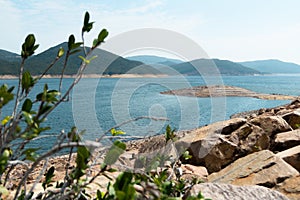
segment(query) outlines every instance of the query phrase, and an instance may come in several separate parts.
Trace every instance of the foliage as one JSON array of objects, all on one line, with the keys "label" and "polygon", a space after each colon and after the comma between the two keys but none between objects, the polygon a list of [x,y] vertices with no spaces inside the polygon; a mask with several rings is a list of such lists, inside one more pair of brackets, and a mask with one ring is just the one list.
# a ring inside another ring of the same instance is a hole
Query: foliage
[{"label": "foliage", "polygon": [[[63,130],[58,134],[55,146],[48,151],[42,154],[38,153],[39,148],[35,148],[29,147],[32,141],[42,138],[42,133],[52,128],[44,125],[47,116],[62,103],[67,100],[70,93],[74,87],[80,80],[82,74],[88,65],[95,57],[90,58],[91,53],[100,45],[103,43],[108,34],[107,29],[102,29],[93,43],[91,48],[84,47],[84,34],[92,30],[94,22],[90,22],[90,17],[88,12],[86,12],[82,29],[82,42],[76,42],[74,35],[70,35],[67,43],[67,47],[60,47],[55,53],[54,59],[37,77],[33,77],[30,71],[24,70],[27,59],[34,54],[36,49],[39,47],[33,34],[29,34],[22,45],[21,58],[21,63],[19,69],[19,79],[16,93],[14,93],[14,87],[9,87],[5,84],[0,87],[0,117],[1,121],[0,128],[0,198],[9,196],[9,191],[8,186],[11,179],[12,171],[20,164],[28,166],[26,171],[19,181],[15,190],[14,199],[22,200],[35,198],[36,199],[77,199],[82,200],[94,198],[85,191],[89,186],[97,177],[102,175],[108,177],[106,173],[116,171],[110,167],[117,161],[119,157],[126,149],[126,144],[118,140],[114,140],[113,144],[106,152],[103,162],[96,173],[91,175],[89,169],[98,165],[93,163],[92,150],[100,146],[99,143],[89,141],[81,142],[81,137],[84,131],[78,132],[77,127],[72,127],[66,135]],[[129,172],[122,172],[117,178],[114,183],[108,183],[106,191],[102,192],[98,189],[95,200],[111,200],[116,199],[121,200],[144,199],[180,199],[189,189],[196,182],[191,184],[179,179],[175,180],[171,180],[165,169],[158,173],[149,172],[156,167],[162,167],[169,157],[165,155],[161,155],[158,160],[153,160],[147,173],[141,174]],[[45,83],[42,90],[35,95],[30,95],[32,90],[44,76],[57,63],[63,58],[60,82],[58,89],[50,87]],[[54,181],[56,171],[55,166],[48,167],[48,158],[64,149],[69,149],[68,161],[65,167],[65,176],[64,180]],[[78,72],[72,83],[68,86],[66,91],[62,94],[62,80],[68,67],[69,58],[74,55],[79,56],[82,61],[78,69]],[[27,185],[28,177],[39,165],[43,166],[33,185]],[[3,107],[8,105],[9,102],[13,103],[13,108],[10,116],[1,116]],[[174,140],[175,136],[174,132],[169,125],[166,130],[166,140]],[[34,188],[40,181],[44,191],[34,195]],[[117,136],[125,134],[122,130],[110,129],[112,136]],[[69,168],[72,156],[76,150],[75,167]],[[143,188],[141,191],[137,188]],[[203,197],[199,196],[196,199]]]},{"label": "foliage", "polygon": [[170,126],[171,125],[167,125],[165,133],[166,142],[170,141],[169,140],[173,141],[176,139],[175,136],[176,138],[175,133],[175,129],[172,130]]}]

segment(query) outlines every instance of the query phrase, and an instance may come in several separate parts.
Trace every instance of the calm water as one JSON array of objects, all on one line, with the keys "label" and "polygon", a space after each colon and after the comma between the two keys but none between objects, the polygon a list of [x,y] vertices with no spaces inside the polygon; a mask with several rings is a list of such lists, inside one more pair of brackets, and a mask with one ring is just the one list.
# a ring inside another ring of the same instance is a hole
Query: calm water
[{"label": "calm water", "polygon": [[[223,82],[226,85],[238,86],[258,92],[267,93],[277,93],[289,95],[300,95],[300,76],[225,76],[221,79],[218,77],[210,77],[206,79],[199,77],[177,77],[155,78],[109,79],[111,78],[92,79],[83,79],[73,92],[71,96],[71,100],[59,106],[48,118],[47,123],[54,128],[45,134],[55,135],[63,129],[67,132],[72,126],[76,126],[81,130],[86,130],[85,138],[90,139],[94,139],[99,137],[107,130],[111,127],[124,122],[141,116],[145,116],[157,118],[168,118],[168,121],[144,119],[131,122],[122,126],[121,129],[126,132],[126,136],[140,136],[151,135],[163,132],[167,123],[177,130],[190,129],[194,128],[217,121],[228,119],[231,115],[239,112],[262,108],[263,107],[274,107],[291,101],[267,100],[262,100],[251,98],[238,97],[218,98],[205,98],[183,97],[159,94],[162,91],[206,84],[219,84]],[[37,87],[33,89],[33,93],[40,91],[44,83],[48,84],[50,89],[57,88],[59,79],[45,79]],[[32,146],[38,146],[46,149],[52,146],[55,138],[53,137],[46,140],[36,141]],[[16,85],[17,80],[0,80],[0,84]],[[73,79],[66,79],[64,83],[67,87]],[[9,110],[5,109],[2,115],[9,115]]]}]

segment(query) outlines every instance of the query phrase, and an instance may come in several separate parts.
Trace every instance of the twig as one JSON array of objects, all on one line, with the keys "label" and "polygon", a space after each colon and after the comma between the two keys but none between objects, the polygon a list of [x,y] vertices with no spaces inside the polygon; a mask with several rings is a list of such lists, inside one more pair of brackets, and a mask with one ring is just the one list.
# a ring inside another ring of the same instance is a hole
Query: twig
[{"label": "twig", "polygon": [[141,117],[137,117],[133,119],[128,120],[114,126],[105,132],[103,134],[100,138],[96,139],[97,142],[101,141],[105,136],[106,138],[106,134],[107,134],[113,129],[118,128],[129,123],[143,119],[150,119],[156,121],[167,121],[170,119],[162,117],[157,117],[143,116],[139,116]]}]

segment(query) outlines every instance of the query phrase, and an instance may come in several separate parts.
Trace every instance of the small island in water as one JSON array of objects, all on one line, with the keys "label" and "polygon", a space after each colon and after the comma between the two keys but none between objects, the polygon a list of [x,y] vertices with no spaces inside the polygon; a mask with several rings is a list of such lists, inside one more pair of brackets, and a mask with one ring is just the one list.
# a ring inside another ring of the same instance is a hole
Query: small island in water
[{"label": "small island in water", "polygon": [[297,98],[294,96],[285,95],[277,94],[268,94],[260,93],[242,88],[233,86],[219,85],[210,85],[208,86],[204,85],[202,86],[196,86],[194,87],[175,90],[172,90],[161,92],[161,94],[177,95],[182,96],[200,97],[204,98],[211,97],[226,97],[224,96],[233,97],[249,97],[267,100],[293,100]]}]

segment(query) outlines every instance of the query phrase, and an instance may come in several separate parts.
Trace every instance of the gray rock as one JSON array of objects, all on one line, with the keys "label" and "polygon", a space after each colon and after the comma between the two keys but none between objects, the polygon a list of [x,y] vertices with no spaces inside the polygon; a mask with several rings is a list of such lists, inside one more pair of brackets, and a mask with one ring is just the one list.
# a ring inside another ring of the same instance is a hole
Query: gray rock
[{"label": "gray rock", "polygon": [[288,178],[299,175],[298,171],[288,164],[283,160],[268,150],[263,150],[246,156],[237,160],[225,168],[218,172],[210,174],[208,177],[208,182],[215,182],[232,184],[239,185],[260,185],[270,187],[272,187],[278,183],[283,181]]},{"label": "gray rock", "polygon": [[200,191],[205,198],[209,198],[215,200],[259,200],[257,199],[264,200],[287,200],[289,199],[282,194],[274,190],[269,189],[261,186],[235,186],[230,184],[208,183],[204,183],[200,184],[194,185],[188,195],[194,195],[195,197]]}]

